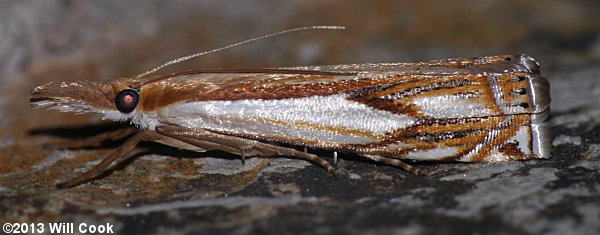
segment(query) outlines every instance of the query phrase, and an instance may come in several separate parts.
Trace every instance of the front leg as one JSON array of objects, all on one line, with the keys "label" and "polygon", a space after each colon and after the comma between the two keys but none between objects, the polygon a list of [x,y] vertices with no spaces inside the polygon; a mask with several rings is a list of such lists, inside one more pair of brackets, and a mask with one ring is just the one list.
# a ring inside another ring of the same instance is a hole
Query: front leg
[{"label": "front leg", "polygon": [[114,161],[121,162],[131,157],[130,152],[136,147],[139,142],[144,140],[151,141],[156,141],[161,139],[168,138],[168,137],[163,136],[154,131],[149,130],[145,130],[139,132],[135,135],[130,138],[122,145],[99,163],[91,169],[78,176],[67,181],[56,185],[59,188],[69,188],[96,177],[106,170]]},{"label": "front leg", "polygon": [[84,148],[97,147],[101,146],[103,142],[108,141],[114,141],[119,140],[138,132],[138,129],[131,127],[126,127],[128,128],[123,128],[112,131],[102,133],[89,137],[76,140],[63,141],[45,144],[44,147],[50,148],[65,149],[71,149]]}]

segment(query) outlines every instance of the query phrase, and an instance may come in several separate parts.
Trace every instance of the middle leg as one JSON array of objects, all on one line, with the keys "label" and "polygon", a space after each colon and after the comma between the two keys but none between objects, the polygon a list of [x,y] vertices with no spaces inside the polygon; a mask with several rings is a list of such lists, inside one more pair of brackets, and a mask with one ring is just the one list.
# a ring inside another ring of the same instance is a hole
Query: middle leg
[{"label": "middle leg", "polygon": [[222,147],[214,149],[218,149],[242,156],[248,156],[257,155],[262,156],[285,155],[302,159],[315,163],[323,167],[331,174],[336,175],[337,173],[335,169],[326,161],[313,154],[304,152],[291,148],[283,147],[265,143],[259,141],[240,137],[221,134],[203,130],[191,129],[179,126],[165,125],[156,127],[156,131],[161,134],[193,145],[195,141],[208,142],[219,144]]}]

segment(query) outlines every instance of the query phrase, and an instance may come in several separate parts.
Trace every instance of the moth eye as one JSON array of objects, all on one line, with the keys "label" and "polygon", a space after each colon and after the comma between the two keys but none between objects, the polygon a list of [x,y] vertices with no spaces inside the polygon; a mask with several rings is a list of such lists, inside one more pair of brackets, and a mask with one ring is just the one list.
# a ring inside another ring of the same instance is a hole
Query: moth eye
[{"label": "moth eye", "polygon": [[133,111],[137,105],[139,100],[139,95],[137,91],[132,89],[126,89],[121,91],[116,95],[115,100],[115,104],[117,108],[120,112],[127,113],[129,113]]}]

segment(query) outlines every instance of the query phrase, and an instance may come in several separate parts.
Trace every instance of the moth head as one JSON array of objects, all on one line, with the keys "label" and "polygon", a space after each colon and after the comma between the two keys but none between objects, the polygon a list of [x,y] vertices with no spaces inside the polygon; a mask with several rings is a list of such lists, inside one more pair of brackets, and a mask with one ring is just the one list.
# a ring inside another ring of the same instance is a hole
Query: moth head
[{"label": "moth head", "polygon": [[39,86],[33,89],[30,99],[31,106],[37,108],[42,107],[46,107],[64,112],[85,113],[93,112],[100,113],[105,115],[117,112],[127,116],[135,110],[139,103],[140,97],[137,89],[131,88],[126,80],[119,80],[108,82],[82,81],[70,82],[53,82]]},{"label": "moth head", "polygon": [[30,99],[31,106],[35,108],[44,107],[64,112],[83,113],[96,113],[101,114],[103,119],[107,119],[115,121],[129,121],[139,127],[146,129],[152,129],[158,124],[154,114],[141,111],[142,96],[140,94],[142,89],[139,80],[125,78],[106,82],[84,81],[51,83],[39,86],[33,89]]}]

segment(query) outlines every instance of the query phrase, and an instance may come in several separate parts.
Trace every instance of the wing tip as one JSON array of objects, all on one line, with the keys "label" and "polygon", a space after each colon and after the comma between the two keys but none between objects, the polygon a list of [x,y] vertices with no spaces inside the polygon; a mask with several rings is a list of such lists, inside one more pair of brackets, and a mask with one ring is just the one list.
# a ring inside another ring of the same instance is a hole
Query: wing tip
[{"label": "wing tip", "polygon": [[[527,87],[530,101],[534,108],[533,113],[539,114],[548,113],[550,106],[551,99],[550,90],[550,84],[545,78],[538,74],[532,74],[527,77],[528,86]],[[538,118],[534,121],[540,122],[546,120],[547,114],[545,115],[538,115]]]},{"label": "wing tip", "polygon": [[524,71],[530,73],[539,74],[540,72],[540,66],[538,62],[532,57],[525,54],[521,54],[519,55],[514,55],[510,57],[506,57],[508,58],[512,58],[512,61],[517,64],[521,66]]},{"label": "wing tip", "polygon": [[539,124],[535,123],[531,124],[532,136],[532,142],[533,152],[537,159],[538,158],[546,159],[551,158],[551,127],[547,123],[543,123]]}]

